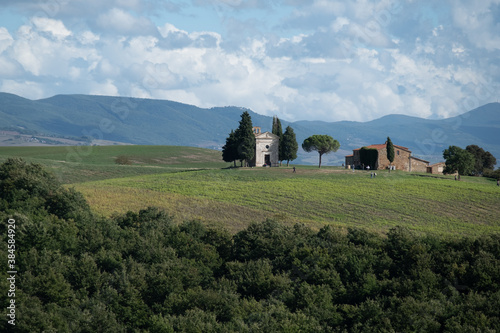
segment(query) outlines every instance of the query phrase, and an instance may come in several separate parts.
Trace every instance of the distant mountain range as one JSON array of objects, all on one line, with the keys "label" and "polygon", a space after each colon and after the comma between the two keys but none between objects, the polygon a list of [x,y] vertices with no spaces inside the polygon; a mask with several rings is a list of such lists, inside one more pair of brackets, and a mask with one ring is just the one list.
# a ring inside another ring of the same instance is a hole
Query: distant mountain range
[{"label": "distant mountain range", "polygon": [[[31,100],[7,93],[0,93],[0,131],[14,131],[40,136],[61,137],[76,140],[101,140],[144,145],[181,145],[220,149],[230,131],[237,128],[241,113],[246,110],[250,113],[254,126],[261,126],[263,131],[271,130],[272,117],[263,116],[241,107],[218,107],[207,109],[171,101],[117,97],[80,95],[58,95],[47,99]],[[456,117],[440,120],[432,120],[400,115],[390,115],[368,122],[354,122],[346,121],[336,122],[306,121],[288,122],[282,119],[283,130],[288,125],[294,128],[299,146],[306,137],[315,134],[327,134],[340,141],[341,147],[338,152],[324,157],[324,162],[330,165],[338,165],[344,162],[344,155],[352,153],[352,149],[371,144],[384,143],[388,135],[395,144],[407,147],[418,157],[434,162],[442,160],[442,151],[450,145],[456,145],[463,148],[470,144],[475,144],[489,151],[500,160],[500,103],[490,103]],[[316,164],[318,159],[318,155],[301,151],[297,163]]]}]

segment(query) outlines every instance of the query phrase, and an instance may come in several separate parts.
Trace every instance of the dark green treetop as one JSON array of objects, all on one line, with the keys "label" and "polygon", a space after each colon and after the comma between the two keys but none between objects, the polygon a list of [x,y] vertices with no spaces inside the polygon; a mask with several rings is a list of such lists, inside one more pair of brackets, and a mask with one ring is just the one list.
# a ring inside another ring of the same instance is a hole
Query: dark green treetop
[{"label": "dark green treetop", "polygon": [[280,146],[282,154],[283,160],[287,160],[287,166],[289,165],[289,161],[292,161],[297,158],[298,145],[294,131],[290,126],[287,126],[287,127],[281,141],[280,142]]},{"label": "dark green treetop", "polygon": [[387,153],[387,158],[391,165],[394,161],[395,155],[394,149],[394,146],[390,138],[391,137],[387,137],[386,147]]},{"label": "dark green treetop", "polygon": [[336,152],[340,146],[339,142],[328,135],[313,135],[304,140],[302,147],[306,152],[317,151],[319,154],[319,168],[321,165],[322,155],[327,154],[331,152]]},{"label": "dark green treetop", "polygon": [[226,142],[224,146],[222,148],[222,157],[225,162],[234,162],[235,167],[236,165],[236,161],[238,158],[238,143],[235,132],[232,129],[231,132],[227,138],[226,137]]},{"label": "dark green treetop", "polygon": [[254,157],[255,153],[255,136],[253,132],[253,127],[251,118],[250,114],[246,111],[244,111],[241,116],[241,119],[239,123],[239,126],[235,133],[236,139],[238,143],[238,159],[241,161],[245,160],[247,166]]},{"label": "dark green treetop", "polygon": [[282,134],[283,136],[282,126],[280,121],[278,117],[274,115],[273,120],[272,133],[280,137],[281,138]]},{"label": "dark green treetop", "polygon": [[282,145],[283,135],[282,126],[280,120],[277,116],[274,116],[273,119],[272,133],[278,136],[279,138],[280,145],[279,146],[279,158],[278,158],[280,162],[286,159],[284,158],[283,154]]},{"label": "dark green treetop", "polygon": [[444,171],[445,174],[451,174],[457,172],[461,175],[466,175],[471,174],[474,168],[475,160],[473,155],[469,152],[459,147],[455,146],[449,146],[449,148],[444,150],[443,155],[446,164]]},{"label": "dark green treetop", "polygon": [[471,174],[478,176],[483,174],[484,170],[492,170],[496,163],[496,159],[489,151],[485,151],[484,149],[476,145],[470,145],[466,147],[466,150],[474,156],[475,160],[474,168]]}]

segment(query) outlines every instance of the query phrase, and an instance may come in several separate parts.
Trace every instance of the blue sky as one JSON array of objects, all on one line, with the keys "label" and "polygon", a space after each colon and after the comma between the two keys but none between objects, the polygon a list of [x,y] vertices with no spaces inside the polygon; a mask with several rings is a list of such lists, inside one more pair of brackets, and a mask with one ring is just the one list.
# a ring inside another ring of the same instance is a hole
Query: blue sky
[{"label": "blue sky", "polygon": [[46,0],[40,1],[4,0],[0,6],[0,91],[13,93],[32,99],[75,93],[124,96],[173,100],[205,107],[234,105],[249,108],[260,114],[276,115],[285,120],[367,121],[389,114],[403,114],[427,118],[445,118],[463,113],[481,105],[500,100],[500,0],[456,1],[361,0],[357,1],[301,0],[198,0],[186,1],[134,0]]}]

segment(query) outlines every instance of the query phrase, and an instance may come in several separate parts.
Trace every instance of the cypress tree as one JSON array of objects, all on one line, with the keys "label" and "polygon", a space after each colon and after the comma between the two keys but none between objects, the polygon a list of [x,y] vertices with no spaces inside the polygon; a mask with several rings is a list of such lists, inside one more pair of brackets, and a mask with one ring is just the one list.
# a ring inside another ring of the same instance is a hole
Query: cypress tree
[{"label": "cypress tree", "polygon": [[231,132],[227,138],[226,139],[226,143],[222,148],[222,159],[226,162],[234,162],[234,166],[236,167],[236,161],[238,158],[238,143],[235,132],[232,129]]},{"label": "cypress tree", "polygon": [[281,161],[285,160],[282,143],[283,139],[283,134],[281,122],[277,116],[274,116],[273,119],[272,133],[278,136],[279,138],[279,156],[278,158],[281,165]]},{"label": "cypress tree", "polygon": [[282,130],[282,126],[280,121],[278,117],[274,115],[273,120],[272,133],[280,137],[280,139],[283,133]]},{"label": "cypress tree", "polygon": [[296,136],[293,130],[294,129],[289,126],[288,126],[285,131],[283,135],[282,141],[280,141],[280,146],[281,150],[280,150],[283,154],[283,160],[287,160],[287,166],[289,165],[289,161],[292,161],[297,158],[298,144],[296,140]]},{"label": "cypress tree", "polygon": [[[387,158],[389,161],[390,162],[390,166],[392,166],[395,156],[394,150],[394,146],[390,138],[391,137],[387,137],[386,148],[387,154]],[[388,168],[390,173],[390,169],[392,168]]]},{"label": "cypress tree", "polygon": [[249,166],[250,161],[254,158],[255,154],[255,136],[253,132],[253,127],[250,115],[247,111],[244,111],[241,116],[238,129],[236,130],[235,135],[238,145],[237,150],[238,158],[241,162],[245,159],[245,165]]}]

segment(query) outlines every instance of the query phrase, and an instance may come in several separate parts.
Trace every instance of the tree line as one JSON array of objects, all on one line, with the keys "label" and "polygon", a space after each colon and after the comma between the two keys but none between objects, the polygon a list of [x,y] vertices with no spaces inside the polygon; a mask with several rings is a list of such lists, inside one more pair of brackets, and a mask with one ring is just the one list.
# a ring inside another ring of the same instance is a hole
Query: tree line
[{"label": "tree line", "polygon": [[[255,136],[252,123],[251,118],[248,112],[244,111],[241,116],[239,126],[236,130],[232,130],[226,140],[225,144],[222,148],[222,157],[225,162],[233,162],[236,168],[236,161],[240,160],[240,166],[243,166],[243,161],[245,161],[245,166],[250,166],[250,163],[254,157],[255,151]],[[292,127],[288,126],[283,134],[280,118],[273,116],[272,133],[279,138],[278,159],[281,166],[282,161],[287,161],[287,167],[289,163],[297,158],[298,145],[295,133]],[[304,140],[302,147],[304,151],[309,152],[316,151],[319,155],[319,167],[321,167],[323,155],[328,153],[335,152],[339,149],[340,145],[338,141],[327,135],[313,135]]]},{"label": "tree line", "polygon": [[[80,193],[61,187],[53,175],[37,164],[30,164],[18,159],[10,159],[0,165],[0,231],[3,245],[7,243],[6,220],[16,219],[17,312],[16,331],[25,332],[345,332],[500,332],[500,234],[493,234],[476,238],[465,237],[452,239],[429,235],[418,235],[403,227],[395,227],[385,235],[374,234],[358,228],[338,229],[328,225],[315,231],[300,223],[292,226],[269,220],[253,224],[233,235],[221,228],[208,227],[197,221],[176,224],[167,212],[153,208],[107,218],[95,216]],[[0,323],[0,331],[11,329],[5,317]],[[4,277],[0,282],[1,290],[8,291],[8,282]],[[1,307],[6,308],[8,300],[4,292],[0,299]],[[7,258],[7,246],[0,246],[1,258]]]},{"label": "tree line", "polygon": [[[493,171],[497,160],[491,153],[476,145],[470,145],[463,149],[457,146],[450,146],[442,152],[445,163],[444,174],[458,173],[459,175],[484,176],[500,179],[500,169]],[[225,144],[222,148],[222,157],[225,162],[233,162],[236,168],[236,161],[240,161],[240,166],[249,166],[255,155],[255,137],[250,113],[244,111],[239,122],[239,126],[236,130],[232,130],[226,140]],[[279,163],[286,160],[288,164],[297,158],[298,144],[292,127],[288,126],[283,134],[281,123],[278,117],[273,116],[272,133],[279,137]],[[319,155],[319,167],[321,167],[323,155],[335,152],[340,148],[340,143],[328,135],[313,135],[303,140],[302,149],[307,152],[317,151]],[[378,150],[364,147],[360,151],[360,157],[364,164],[369,165],[373,169],[378,158]],[[386,143],[387,158],[392,166],[395,157],[394,146],[389,136]]]},{"label": "tree line", "polygon": [[245,166],[249,166],[249,165],[255,154],[255,136],[253,132],[253,127],[250,115],[247,111],[243,111],[239,125],[235,132],[233,129],[226,140],[225,144],[222,148],[222,157],[225,162],[234,162],[234,166],[236,167],[236,161],[239,160],[242,167],[245,160]]},{"label": "tree line", "polygon": [[444,173],[450,174],[457,173],[460,175],[479,176],[485,176],[493,178],[500,179],[500,170],[493,171],[496,162],[496,158],[491,153],[476,145],[469,145],[464,149],[457,146],[451,146],[443,151],[443,157],[446,163]]}]

